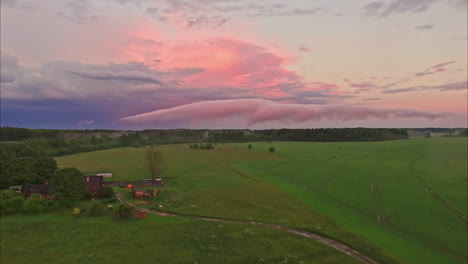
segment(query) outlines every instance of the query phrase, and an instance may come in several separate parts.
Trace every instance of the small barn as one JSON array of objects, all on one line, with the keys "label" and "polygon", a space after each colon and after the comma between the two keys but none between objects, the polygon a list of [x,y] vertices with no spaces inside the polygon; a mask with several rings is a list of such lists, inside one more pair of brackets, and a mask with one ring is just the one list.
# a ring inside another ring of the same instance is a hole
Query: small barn
[{"label": "small barn", "polygon": [[145,190],[141,189],[133,188],[131,193],[132,195],[132,197],[137,198],[145,198],[150,196],[148,192]]},{"label": "small barn", "polygon": [[25,186],[24,190],[24,194],[25,198],[29,198],[32,194],[38,194],[42,197],[40,198],[51,199],[54,198],[50,192],[50,188],[51,189],[49,184],[29,184]]},{"label": "small barn", "polygon": [[102,186],[103,184],[103,176],[89,175],[88,176],[84,176],[84,178],[83,178],[87,187],[87,191],[91,193],[97,192]]},{"label": "small barn", "polygon": [[[152,179],[144,179],[140,181],[140,184],[146,186],[153,185],[153,183]],[[164,182],[162,178],[156,178],[154,181],[154,185],[164,185]]]},{"label": "small barn", "polygon": [[102,176],[104,178],[111,178],[113,176],[112,173],[97,173],[96,176]]}]

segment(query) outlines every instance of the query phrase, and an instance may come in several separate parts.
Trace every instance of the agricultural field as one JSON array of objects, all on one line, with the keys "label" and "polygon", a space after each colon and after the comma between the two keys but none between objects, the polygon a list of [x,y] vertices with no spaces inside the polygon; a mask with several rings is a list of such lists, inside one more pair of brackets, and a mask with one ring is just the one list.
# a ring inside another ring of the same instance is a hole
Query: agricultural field
[{"label": "agricultural field", "polygon": [[[325,235],[350,245],[382,263],[466,263],[467,231],[466,227],[467,203],[467,138],[441,138],[415,139],[383,142],[355,143],[254,142],[249,150],[246,144],[218,144],[214,150],[191,150],[185,145],[172,145],[159,147],[165,158],[165,170],[161,176],[166,178],[166,190],[152,206],[163,204],[165,210],[188,214],[274,223],[301,228]],[[75,166],[85,172],[112,171],[115,176],[114,180],[128,180],[149,178],[145,168],[143,148],[122,148],[79,154],[56,158],[59,166]],[[267,153],[270,146],[275,147],[276,153]]]},{"label": "agricultural field", "polygon": [[87,217],[75,218],[65,215],[46,214],[26,217],[22,216],[9,216],[1,218],[1,245],[0,263],[131,263],[137,261],[144,263],[330,263],[344,263],[354,264],[359,262],[324,245],[295,235],[259,227],[248,227],[241,225],[222,223],[213,223],[194,220],[164,217],[151,215],[143,219],[118,220],[112,217]]}]

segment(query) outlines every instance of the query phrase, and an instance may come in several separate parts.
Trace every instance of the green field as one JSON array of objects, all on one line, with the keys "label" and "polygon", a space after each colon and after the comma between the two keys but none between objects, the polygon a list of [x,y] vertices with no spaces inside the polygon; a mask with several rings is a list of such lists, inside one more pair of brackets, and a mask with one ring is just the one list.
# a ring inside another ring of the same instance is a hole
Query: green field
[{"label": "green field", "polygon": [[135,261],[146,263],[328,263],[358,263],[353,259],[326,246],[294,235],[258,227],[247,227],[243,225],[211,223],[193,220],[151,216],[144,219],[132,219],[123,221],[108,217],[83,217],[76,219],[69,216],[47,214],[34,216],[10,216],[1,218],[1,248],[0,263],[131,263]]},{"label": "green field", "polygon": [[[466,226],[467,204],[467,138],[432,138],[382,142],[324,143],[282,142],[254,142],[252,151],[247,148],[247,144],[218,144],[215,150],[191,150],[185,145],[160,146],[166,161],[165,170],[162,176],[166,178],[166,191],[148,206],[164,205],[165,210],[195,215],[259,221],[298,227],[320,233],[345,243],[383,263],[399,262],[404,263],[465,263],[467,254],[467,231]],[[61,167],[75,166],[85,172],[111,171],[115,174],[113,180],[130,180],[148,178],[144,163],[144,148],[122,148],[79,154],[56,158]],[[267,152],[270,145],[276,148],[275,155]],[[310,248],[304,247],[298,251],[309,252]]]}]

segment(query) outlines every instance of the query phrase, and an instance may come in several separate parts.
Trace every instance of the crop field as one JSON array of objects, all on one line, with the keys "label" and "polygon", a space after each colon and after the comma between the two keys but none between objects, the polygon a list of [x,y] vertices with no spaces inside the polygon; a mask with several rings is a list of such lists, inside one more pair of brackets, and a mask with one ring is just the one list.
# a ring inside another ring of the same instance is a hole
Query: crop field
[{"label": "crop field", "polygon": [[[159,146],[165,158],[165,169],[161,176],[166,178],[166,193],[157,197],[149,207],[163,204],[165,210],[203,216],[210,216],[266,222],[298,227],[320,233],[345,243],[382,263],[466,263],[467,251],[467,138],[435,138],[380,142],[320,143],[288,142],[253,142],[250,151],[246,144],[218,144],[214,150],[191,150],[185,145]],[[60,167],[75,166],[85,172],[110,171],[114,173],[114,180],[130,180],[148,178],[144,161],[144,148],[122,148],[79,154],[56,158]],[[267,152],[271,145],[277,150],[274,154]]]}]

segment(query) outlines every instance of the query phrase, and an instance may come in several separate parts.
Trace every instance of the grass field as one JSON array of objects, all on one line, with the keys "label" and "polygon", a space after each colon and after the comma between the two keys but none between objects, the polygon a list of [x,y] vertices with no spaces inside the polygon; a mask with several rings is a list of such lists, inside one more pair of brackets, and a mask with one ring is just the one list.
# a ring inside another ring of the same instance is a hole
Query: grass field
[{"label": "grass field", "polygon": [[279,231],[271,230],[259,227],[247,227],[243,225],[211,223],[194,220],[170,218],[157,216],[150,216],[144,219],[119,220],[109,217],[82,217],[78,219],[68,216],[53,214],[31,216],[9,216],[1,218],[0,263],[131,263],[135,262],[148,263],[331,263],[358,263],[353,259],[319,243]]},{"label": "grass field", "polygon": [[[164,204],[165,210],[201,215],[261,221],[299,227],[322,233],[345,242],[383,262],[390,262],[385,253],[404,263],[466,263],[467,233],[466,225],[467,205],[467,138],[433,138],[397,141],[364,143],[341,143],[263,142],[252,143],[253,150],[247,149],[247,144],[217,145],[215,150],[190,150],[186,145],[160,146],[166,160],[166,170],[162,176],[167,178],[167,192],[156,202]],[[116,180],[148,178],[144,165],[144,150],[136,148],[121,148],[56,158],[60,166],[75,166],[85,172],[112,171]],[[270,146],[275,146],[276,154],[266,153]]]}]

